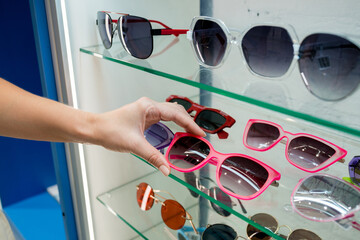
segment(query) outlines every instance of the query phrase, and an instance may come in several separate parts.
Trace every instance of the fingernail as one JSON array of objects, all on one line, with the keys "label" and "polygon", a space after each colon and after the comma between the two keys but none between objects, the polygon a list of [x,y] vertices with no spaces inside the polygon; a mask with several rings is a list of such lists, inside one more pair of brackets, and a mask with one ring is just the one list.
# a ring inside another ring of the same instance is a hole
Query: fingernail
[{"label": "fingernail", "polygon": [[163,174],[164,176],[168,176],[170,173],[170,169],[164,165],[161,165],[159,168],[159,169]]}]

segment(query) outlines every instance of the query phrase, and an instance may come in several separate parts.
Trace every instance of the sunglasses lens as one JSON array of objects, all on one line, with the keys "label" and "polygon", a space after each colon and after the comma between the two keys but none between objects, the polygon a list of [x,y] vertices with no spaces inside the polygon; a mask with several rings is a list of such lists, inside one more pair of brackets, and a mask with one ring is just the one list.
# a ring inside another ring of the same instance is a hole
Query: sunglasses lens
[{"label": "sunglasses lens", "polygon": [[351,161],[349,164],[349,174],[351,179],[353,183],[358,184],[356,185],[360,186],[360,156],[355,156]]},{"label": "sunglasses lens", "polygon": [[98,11],[100,12],[97,12],[97,21],[99,33],[102,41],[105,48],[108,49],[112,46],[112,36],[113,32],[112,21],[111,17],[106,13],[102,12]]},{"label": "sunglasses lens", "polygon": [[149,210],[153,206],[154,200],[154,194],[153,190],[150,185],[149,185],[146,183],[140,183],[137,187],[137,194],[136,196],[138,204],[141,209],[141,210],[145,211]]},{"label": "sunglasses lens", "polygon": [[172,165],[182,169],[189,169],[194,167],[202,162],[206,158],[210,151],[209,147],[206,143],[199,139],[192,137],[182,137],[177,140],[172,146],[168,154],[168,159]]},{"label": "sunglasses lens", "polygon": [[188,101],[183,99],[175,98],[173,99],[172,99],[168,102],[175,102],[183,106],[185,109],[186,110],[190,109],[191,105],[192,106],[191,102]]},{"label": "sunglasses lens", "polygon": [[328,145],[321,142],[317,140],[307,137],[298,137],[291,140],[289,144],[288,151],[288,156],[291,161],[300,166],[306,169],[311,169],[315,168],[323,163],[328,160],[331,156],[335,154],[335,150]]},{"label": "sunglasses lens", "polygon": [[316,96],[325,100],[338,100],[345,97],[353,91],[360,82],[360,49],[348,40],[331,34],[314,34],[307,37],[301,44],[299,51],[299,68],[304,81],[309,90]]},{"label": "sunglasses lens", "polygon": [[283,28],[270,26],[257,26],[248,31],[243,38],[242,43],[242,49],[248,65],[253,72],[259,75],[267,77],[279,77],[285,74],[289,68],[294,56],[293,42],[287,31]]},{"label": "sunglasses lens", "polygon": [[205,64],[209,66],[216,66],[220,64],[224,56],[226,50],[227,44],[227,39],[226,35],[220,26],[216,23],[212,21],[206,20],[197,20],[193,30],[193,40],[194,48],[198,58]]},{"label": "sunglasses lens", "polygon": [[303,216],[314,221],[329,221],[343,218],[353,211],[360,207],[360,191],[353,186],[339,179],[326,175],[313,175],[303,180],[293,194],[291,199],[293,207]]},{"label": "sunglasses lens", "polygon": [[203,240],[235,240],[237,236],[237,234],[233,228],[224,224],[214,224],[209,227],[203,232],[202,237]]},{"label": "sunglasses lens", "polygon": [[[192,172],[185,172],[184,174],[185,180],[187,183],[196,188],[197,188],[197,179],[196,175]],[[197,196],[198,198],[199,194],[195,192],[190,189],[189,190],[191,195],[196,198]]]},{"label": "sunglasses lens", "polygon": [[173,135],[168,128],[164,125],[160,123],[152,124],[149,128],[144,131],[144,135],[148,142],[153,146],[158,149],[166,147],[170,143],[173,138]]},{"label": "sunglasses lens", "polygon": [[[273,232],[277,231],[278,224],[275,218],[268,214],[263,213],[259,213],[251,217],[251,220],[268,229]],[[247,227],[247,234],[249,238],[250,236],[252,240],[260,240],[271,239],[271,237],[260,230],[249,224]]]},{"label": "sunglasses lens", "polygon": [[[209,195],[213,198],[231,208],[232,208],[232,203],[231,198],[220,189],[221,188],[216,187],[212,187],[211,189],[210,187]],[[216,204],[211,201],[210,202],[212,207],[219,215],[227,217],[227,216],[231,215],[231,213],[225,210]]]},{"label": "sunglasses lens", "polygon": [[199,113],[196,118],[195,121],[198,125],[206,131],[214,131],[218,129],[224,125],[226,121],[226,118],[216,112],[208,110],[204,110]]},{"label": "sunglasses lens", "polygon": [[273,144],[279,137],[280,136],[280,132],[278,128],[269,124],[261,123],[253,123],[249,128],[246,140],[247,145],[251,146],[251,147],[259,149],[263,149],[267,148]]},{"label": "sunglasses lens", "polygon": [[237,195],[242,196],[250,196],[254,194],[260,190],[267,180],[269,175],[267,170],[262,166],[256,162],[252,160],[242,157],[229,157],[222,163],[220,171],[220,182],[224,188]]},{"label": "sunglasses lens", "polygon": [[122,20],[121,24],[118,24],[118,27],[122,29],[118,31],[123,34],[121,35],[122,41],[127,49],[131,54],[133,56],[140,59],[144,59],[148,58],[151,54],[153,50],[153,40],[151,30],[152,30],[150,22],[146,19],[134,16],[125,16],[121,18]]},{"label": "sunglasses lens", "polygon": [[168,227],[174,230],[177,230],[183,227],[185,223],[186,219],[186,212],[182,205],[178,203],[178,202],[174,200],[169,199],[165,201],[164,202],[161,208],[161,215],[164,222]]},{"label": "sunglasses lens", "polygon": [[287,240],[321,240],[321,238],[319,236],[312,232],[304,229],[296,229],[298,230],[294,230],[288,237]]}]

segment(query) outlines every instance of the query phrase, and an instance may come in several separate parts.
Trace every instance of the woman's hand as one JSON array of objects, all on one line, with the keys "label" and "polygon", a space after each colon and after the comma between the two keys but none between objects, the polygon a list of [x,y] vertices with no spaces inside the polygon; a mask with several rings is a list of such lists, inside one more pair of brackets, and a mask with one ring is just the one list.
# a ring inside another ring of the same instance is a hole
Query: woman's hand
[{"label": "woman's hand", "polygon": [[197,125],[186,111],[183,106],[174,103],[164,102],[160,103],[144,97],[134,102],[124,106],[116,110],[96,115],[94,123],[94,130],[93,134],[94,143],[102,146],[108,149],[121,152],[130,152],[146,160],[156,167],[166,176],[170,174],[170,168],[164,156],[145,139],[144,132],[149,126],[160,121],[173,121],[177,124],[182,127],[188,132],[201,136],[205,136],[204,131]]}]

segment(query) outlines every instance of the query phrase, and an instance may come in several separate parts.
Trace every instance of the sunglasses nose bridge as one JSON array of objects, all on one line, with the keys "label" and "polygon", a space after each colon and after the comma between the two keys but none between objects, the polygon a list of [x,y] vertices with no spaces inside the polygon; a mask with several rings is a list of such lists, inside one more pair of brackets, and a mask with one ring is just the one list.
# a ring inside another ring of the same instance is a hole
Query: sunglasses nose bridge
[{"label": "sunglasses nose bridge", "polygon": [[217,165],[219,161],[219,160],[216,156],[212,156],[208,161],[208,163],[213,164],[211,165],[217,166]]}]

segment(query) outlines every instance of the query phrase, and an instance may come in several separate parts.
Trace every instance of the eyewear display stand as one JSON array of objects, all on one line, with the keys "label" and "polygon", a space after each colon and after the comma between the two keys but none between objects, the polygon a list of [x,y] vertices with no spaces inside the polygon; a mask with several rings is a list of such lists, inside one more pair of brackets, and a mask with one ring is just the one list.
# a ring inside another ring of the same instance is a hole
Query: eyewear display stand
[{"label": "eyewear display stand", "polygon": [[[289,233],[286,228],[281,228],[275,233],[251,221],[250,217],[261,212],[272,215],[280,225],[288,225],[292,230],[304,229],[314,232],[323,239],[353,239],[360,235],[359,231],[354,228],[345,227],[336,222],[316,222],[303,218],[292,209],[290,202],[291,193],[299,181],[310,174],[295,167],[286,160],[284,140],[280,142],[274,148],[265,152],[258,152],[245,147],[242,139],[247,121],[251,118],[267,120],[283,126],[289,132],[312,134],[325,139],[347,150],[344,163],[338,162],[320,171],[340,178],[348,176],[348,164],[352,157],[360,153],[360,112],[358,106],[354,109],[354,103],[358,103],[360,96],[359,88],[350,95],[341,101],[324,101],[313,96],[302,83],[297,70],[293,69],[284,79],[278,80],[263,79],[259,76],[247,75],[248,71],[236,49],[232,49],[223,65],[215,70],[199,66],[189,41],[184,34],[178,37],[154,38],[154,52],[147,60],[137,59],[127,54],[120,42],[116,40],[108,51],[103,45],[98,45],[80,48],[81,58],[97,61],[105,61],[109,65],[138,73],[149,74],[157,79],[145,80],[141,83],[157,91],[149,91],[149,97],[157,101],[165,101],[166,97],[175,94],[183,95],[196,102],[205,106],[219,109],[231,115],[237,122],[226,130],[229,134],[228,139],[219,139],[217,135],[208,134],[207,138],[217,151],[225,153],[239,153],[251,156],[264,162],[282,174],[277,186],[270,186],[256,199],[240,201],[246,211],[241,207],[237,199],[231,197],[233,203],[231,207],[212,197],[204,189],[216,186],[215,167],[211,165],[192,173],[200,180],[203,188],[189,184],[183,173],[173,170],[167,179],[155,170],[148,174],[125,183],[96,197],[109,211],[135,231],[132,239],[178,239],[177,231],[167,228],[162,220],[160,212],[160,204],[155,204],[153,208],[145,212],[140,209],[136,200],[136,185],[142,182],[150,184],[153,188],[169,192],[174,195],[176,199],[191,215],[197,228],[206,228],[208,224],[222,223],[231,226],[239,236],[246,237],[246,228],[250,224],[276,239],[285,239]],[[231,214],[227,217],[221,216],[214,210],[213,203]],[[173,123],[164,122],[174,133],[183,130]],[[145,161],[134,156],[134,161]],[[190,224],[187,220],[185,227],[189,228]],[[125,82],[132,79],[120,79]],[[192,196],[191,191],[199,196]],[[119,82],[119,86],[126,86]],[[162,90],[161,94],[154,94]]]},{"label": "eyewear display stand", "polygon": [[[161,219],[159,206],[144,213],[138,207],[135,196],[137,182],[148,182],[155,189],[170,191],[193,217],[196,227],[205,227],[203,223],[214,224],[220,222],[230,224],[241,236],[246,236],[246,228],[247,224],[258,225],[249,219],[253,215],[260,212],[274,213],[280,224],[285,223],[295,229],[309,229],[325,239],[336,234],[342,237],[360,233],[354,229],[345,230],[340,225],[333,222],[321,223],[307,220],[296,214],[292,209],[290,203],[290,195],[298,180],[309,174],[296,168],[288,163],[284,154],[284,144],[279,144],[275,151],[268,151],[268,153],[260,153],[247,149],[243,146],[242,139],[246,123],[249,118],[243,117],[241,113],[246,112],[248,116],[265,119],[284,124],[294,132],[310,132],[316,135],[328,138],[348,150],[350,157],[359,147],[359,140],[358,129],[349,128],[345,125],[338,124],[326,119],[321,119],[325,116],[312,116],[299,112],[242,95],[221,88],[221,84],[217,86],[221,80],[213,73],[207,69],[199,68],[190,52],[188,58],[190,62],[194,61],[193,68],[184,69],[180,67],[174,67],[175,63],[166,60],[166,54],[145,60],[137,60],[125,54],[116,56],[116,43],[114,49],[110,52],[100,45],[91,47],[81,48],[81,52],[106,60],[153,74],[172,82],[174,90],[168,94],[176,93],[176,84],[189,85],[189,88],[199,88],[200,94],[188,97],[197,102],[204,101],[206,105],[210,104],[232,114],[237,122],[229,131],[229,139],[220,139],[215,135],[208,135],[208,139],[222,152],[238,152],[257,157],[281,172],[282,176],[278,187],[270,187],[259,197],[249,201],[241,201],[248,213],[244,214],[239,204],[230,208],[186,182],[183,173],[172,170],[171,179],[165,179],[160,173],[156,172],[116,188],[98,196],[98,200],[112,213],[132,228],[138,234],[133,238],[156,239],[170,239],[169,234],[176,236],[177,232],[167,228]],[[340,176],[347,174],[347,165],[342,163],[336,163],[332,168],[324,170],[328,173]],[[194,172],[197,177],[208,177],[215,183],[215,167],[210,165],[209,169],[201,169]],[[209,201],[222,207],[227,211],[231,213],[231,217],[223,217],[217,214],[209,205],[204,209],[204,203]],[[258,226],[262,231],[266,232],[275,239],[282,239],[287,233],[282,231],[280,235],[268,231],[265,227]],[[176,48],[190,49],[187,40],[180,38]],[[209,84],[200,79],[204,73],[212,75],[213,82]],[[172,123],[165,123],[173,132],[182,131],[179,127]],[[189,189],[200,195],[204,198],[195,198],[190,195]],[[168,44],[164,41],[156,45],[155,49],[164,47]],[[333,232],[334,226],[338,231]],[[235,203],[238,199],[232,198]],[[321,123],[315,124],[310,122]]]}]

